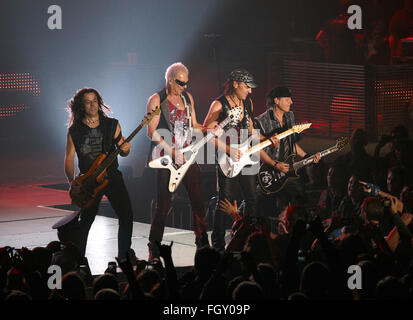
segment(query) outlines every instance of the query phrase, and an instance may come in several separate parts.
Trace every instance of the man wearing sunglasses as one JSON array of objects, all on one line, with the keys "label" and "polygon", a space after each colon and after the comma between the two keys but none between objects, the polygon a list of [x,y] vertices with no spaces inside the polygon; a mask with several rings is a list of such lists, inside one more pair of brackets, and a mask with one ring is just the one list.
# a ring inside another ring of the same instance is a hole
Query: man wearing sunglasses
[{"label": "man wearing sunglasses", "polygon": [[[189,70],[181,63],[175,63],[167,68],[165,75],[166,84],[164,89],[152,95],[148,100],[147,107],[148,112],[153,111],[157,106],[161,106],[161,114],[155,116],[148,125],[148,136],[152,141],[150,158],[154,159],[167,153],[171,156],[176,165],[182,165],[185,161],[185,157],[179,150],[189,145],[192,139],[192,129],[204,132],[205,128],[197,122],[196,117],[193,97],[187,90]],[[171,206],[171,198],[172,194],[168,189],[170,171],[163,169],[155,169],[157,182],[157,203],[155,213],[152,220],[149,238],[149,262],[159,258],[159,252],[156,242],[161,242],[168,212]],[[182,181],[187,191],[191,204],[194,224],[195,241],[197,248],[210,244],[206,230],[205,214],[201,189],[199,164],[194,163],[189,168]]]}]

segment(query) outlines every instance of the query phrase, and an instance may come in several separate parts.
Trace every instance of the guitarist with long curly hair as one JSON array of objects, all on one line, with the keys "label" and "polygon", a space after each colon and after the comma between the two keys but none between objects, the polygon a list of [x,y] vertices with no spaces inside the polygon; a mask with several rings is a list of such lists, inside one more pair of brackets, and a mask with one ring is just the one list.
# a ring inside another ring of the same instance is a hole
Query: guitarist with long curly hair
[{"label": "guitarist with long curly hair", "polygon": [[[75,154],[77,155],[80,174],[86,174],[97,158],[103,154],[113,153],[118,147],[121,156],[127,156],[130,152],[130,143],[124,140],[118,120],[107,116],[107,113],[112,111],[104,104],[101,95],[93,88],[83,88],[78,91],[68,103],[67,110],[69,114],[68,128],[64,166],[66,176],[70,185],[70,193],[73,199],[80,192],[82,187],[75,179],[75,171],[74,164]],[[126,258],[127,253],[130,248],[133,225],[133,214],[130,199],[121,173],[118,169],[117,157],[106,170],[106,177],[109,183],[95,195],[92,204],[86,208],[82,207],[78,216],[79,236],[75,241],[83,256],[85,255],[88,233],[97,213],[103,195],[107,196],[119,219],[118,240],[118,258],[122,260]]]}]

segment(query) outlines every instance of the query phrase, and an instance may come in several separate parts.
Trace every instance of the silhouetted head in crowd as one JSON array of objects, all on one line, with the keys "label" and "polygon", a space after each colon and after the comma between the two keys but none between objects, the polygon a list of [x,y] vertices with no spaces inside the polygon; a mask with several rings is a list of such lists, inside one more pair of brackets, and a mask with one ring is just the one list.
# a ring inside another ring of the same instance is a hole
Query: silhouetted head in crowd
[{"label": "silhouetted head in crowd", "polygon": [[221,254],[213,247],[204,246],[198,249],[195,254],[194,261],[194,267],[196,275],[200,278],[207,280],[211,275],[213,271],[217,266],[221,258]]},{"label": "silhouetted head in crowd", "polygon": [[297,292],[290,294],[288,298],[289,301],[308,301],[309,299],[304,293],[300,292]]},{"label": "silhouetted head in crowd", "polygon": [[387,179],[387,190],[390,194],[399,198],[401,192],[405,184],[406,172],[406,170],[402,167],[393,167],[388,170]]},{"label": "silhouetted head in crowd", "polygon": [[367,260],[363,260],[358,263],[358,266],[360,266],[362,275],[361,280],[362,284],[360,289],[355,289],[353,292],[353,296],[355,300],[373,300],[375,297],[375,292],[377,283],[379,279],[379,276],[376,264],[372,262]]},{"label": "silhouetted head in crowd", "polygon": [[378,282],[376,288],[376,299],[381,300],[390,300],[411,299],[408,289],[400,280],[393,276],[387,276]]},{"label": "silhouetted head in crowd", "polygon": [[116,291],[112,289],[108,288],[106,288],[98,291],[94,297],[95,300],[101,300],[105,301],[116,300],[120,300],[120,294]]},{"label": "silhouetted head in crowd", "polygon": [[411,185],[408,185],[404,186],[400,194],[400,200],[403,202],[404,206],[404,212],[413,213],[413,186]]},{"label": "silhouetted head in crowd", "polygon": [[59,294],[69,300],[86,300],[86,287],[83,281],[77,272],[70,272],[65,274],[62,278],[61,283],[61,289],[57,291]]},{"label": "silhouetted head in crowd", "polygon": [[331,275],[330,271],[327,266],[320,262],[316,261],[310,263],[306,265],[302,271],[300,285],[300,292],[304,293],[310,300],[325,299],[329,299],[331,292]]},{"label": "silhouetted head in crowd", "polygon": [[77,270],[80,264],[82,259],[82,255],[77,247],[71,244],[69,244],[64,247],[64,249],[53,254],[52,260],[52,264],[58,265],[61,267],[63,276],[67,272],[75,271]]},{"label": "silhouetted head in crowd", "polygon": [[265,263],[258,264],[256,273],[254,275],[254,280],[262,287],[264,299],[272,299],[272,300],[281,298],[279,284],[277,280],[277,274],[274,268],[271,264]]},{"label": "silhouetted head in crowd", "polygon": [[385,209],[382,202],[379,198],[375,197],[366,197],[362,203],[361,212],[366,222],[372,223],[377,225],[382,218],[385,212]]},{"label": "silhouetted head in crowd", "polygon": [[244,247],[244,251],[248,252],[251,257],[256,264],[263,262],[272,263],[271,255],[270,250],[266,236],[260,231],[256,231],[249,235],[246,242]]},{"label": "silhouetted head in crowd", "polygon": [[366,131],[362,129],[354,129],[351,136],[350,141],[351,152],[356,155],[366,151],[365,150],[366,145],[367,147],[368,141],[368,136]]},{"label": "silhouetted head in crowd", "polygon": [[288,232],[288,233],[292,233],[292,230],[295,224],[298,220],[301,220],[305,222],[308,222],[309,217],[307,211],[302,207],[297,205],[293,205],[289,207],[288,207],[285,218],[285,225]]},{"label": "silhouetted head in crowd", "polygon": [[119,288],[118,281],[115,275],[114,275],[110,273],[105,273],[105,274],[99,276],[99,277],[95,278],[92,285],[93,289],[93,293],[94,297],[97,293],[97,292],[103,289],[112,289],[118,292],[119,292]]},{"label": "silhouetted head in crowd", "polygon": [[47,275],[47,270],[51,264],[52,256],[52,252],[50,249],[42,247],[37,247],[32,250],[35,265],[35,269],[39,271],[42,275]]},{"label": "silhouetted head in crowd", "polygon": [[232,299],[235,301],[246,300],[251,300],[255,301],[258,300],[262,300],[263,296],[263,292],[262,288],[258,283],[251,281],[243,281],[235,288],[232,295]]},{"label": "silhouetted head in crowd", "polygon": [[60,241],[52,241],[45,247],[50,250],[52,254],[61,250],[62,245]]},{"label": "silhouetted head in crowd", "polygon": [[5,301],[30,301],[32,300],[31,296],[26,293],[22,291],[16,290],[14,290],[10,292],[5,299]]},{"label": "silhouetted head in crowd", "polygon": [[48,288],[46,278],[42,277],[39,271],[35,271],[30,273],[25,276],[28,289],[27,293],[31,296],[33,300],[47,300],[50,294],[50,289]]},{"label": "silhouetted head in crowd", "polygon": [[409,133],[408,128],[406,128],[403,124],[402,126],[401,124],[396,126],[391,130],[392,142],[399,140],[409,139]]},{"label": "silhouetted head in crowd", "polygon": [[141,271],[137,278],[141,286],[143,291],[147,293],[150,293],[155,286],[161,284],[162,280],[159,274],[156,270],[149,268],[150,269],[145,269]]},{"label": "silhouetted head in crowd", "polygon": [[241,282],[250,280],[248,279],[250,278],[244,275],[240,275],[235,277],[229,281],[227,287],[227,291],[226,296],[230,299],[232,299],[232,295],[235,289]]},{"label": "silhouetted head in crowd", "polygon": [[7,273],[6,289],[9,290],[14,290],[26,292],[28,291],[27,283],[23,273],[22,271],[15,267],[12,267]]}]

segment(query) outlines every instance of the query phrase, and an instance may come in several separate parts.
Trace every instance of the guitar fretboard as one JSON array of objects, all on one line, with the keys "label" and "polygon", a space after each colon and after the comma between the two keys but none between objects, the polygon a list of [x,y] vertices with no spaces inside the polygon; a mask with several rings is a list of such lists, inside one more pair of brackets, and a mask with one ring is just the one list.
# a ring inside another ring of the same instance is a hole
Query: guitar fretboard
[{"label": "guitar fretboard", "polygon": [[[297,162],[293,164],[293,168],[296,170],[300,169],[300,168],[313,162],[315,157],[315,155],[313,155],[309,157]],[[339,150],[336,145],[332,147],[327,149],[320,152],[320,158],[337,151]]]},{"label": "guitar fretboard", "polygon": [[[246,153],[251,154],[255,153],[263,149],[272,144],[271,140],[269,139],[267,139],[262,142],[249,148]],[[277,135],[276,137],[280,140],[294,133],[293,127]]]},{"label": "guitar fretboard", "polygon": [[[215,136],[214,135],[213,130],[210,130],[207,134],[206,136],[205,136],[195,144],[193,145],[192,150],[194,152],[196,152],[205,144],[211,139]],[[220,128],[221,129],[227,125],[231,120],[231,117],[229,116],[221,122],[216,128]],[[215,128],[214,130],[216,130]]]},{"label": "guitar fretboard", "polygon": [[[95,177],[99,176],[102,172],[108,168],[121,152],[121,149],[118,147],[116,150],[111,153],[108,157],[104,159],[100,165],[95,169],[94,174]],[[145,118],[141,123],[125,140],[122,144],[126,142],[130,142],[141,129],[149,123],[152,119],[154,115],[159,114],[159,105],[151,114],[146,117]]]}]

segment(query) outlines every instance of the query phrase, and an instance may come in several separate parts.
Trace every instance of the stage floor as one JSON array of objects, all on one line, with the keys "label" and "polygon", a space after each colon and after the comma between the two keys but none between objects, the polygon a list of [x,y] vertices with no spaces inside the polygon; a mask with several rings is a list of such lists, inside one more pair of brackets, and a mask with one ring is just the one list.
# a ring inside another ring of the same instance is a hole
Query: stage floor
[{"label": "stage floor", "polygon": [[[11,246],[17,248],[26,247],[30,249],[39,246],[46,246],[50,241],[58,240],[56,230],[51,228],[56,222],[73,211],[65,210],[49,207],[50,205],[68,204],[70,200],[67,191],[41,187],[37,184],[30,184],[21,183],[15,184],[0,185],[0,246]],[[98,215],[90,230],[86,254],[93,275],[102,274],[107,267],[108,261],[114,261],[117,254],[117,240],[118,220],[113,218]],[[174,262],[176,267],[192,266],[194,262],[194,255],[196,250],[194,232],[187,230],[166,227],[163,240],[164,245],[174,241],[172,252]],[[149,235],[150,225],[145,223],[133,222],[132,246],[138,258],[147,260],[148,256],[147,244]]]}]

